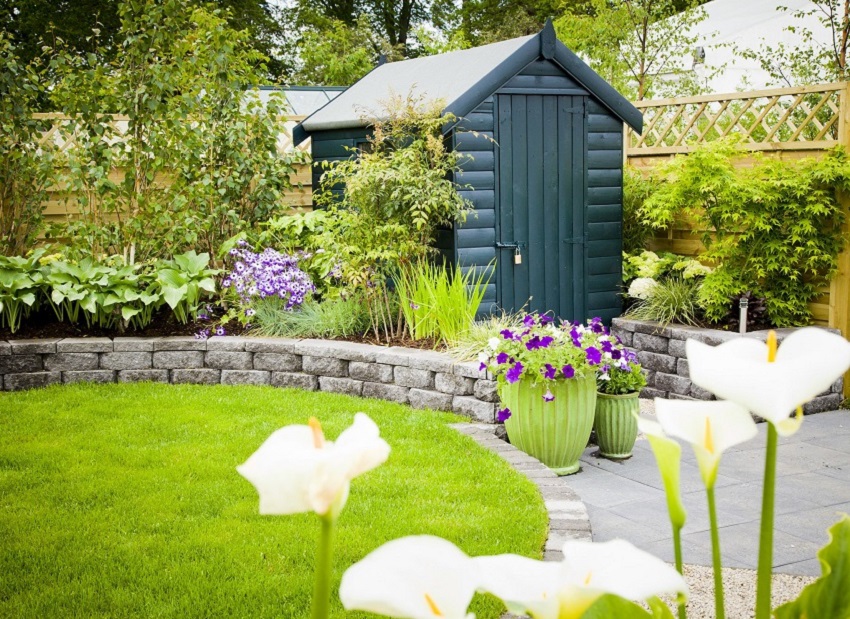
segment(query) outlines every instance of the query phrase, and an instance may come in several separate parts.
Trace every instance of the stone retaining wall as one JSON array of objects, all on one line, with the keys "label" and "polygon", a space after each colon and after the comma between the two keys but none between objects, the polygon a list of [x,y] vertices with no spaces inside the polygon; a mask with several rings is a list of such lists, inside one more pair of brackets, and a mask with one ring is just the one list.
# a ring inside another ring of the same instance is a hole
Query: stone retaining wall
[{"label": "stone retaining wall", "polygon": [[[692,339],[714,346],[739,337],[766,339],[767,331],[756,331],[742,335],[733,332],[676,325],[661,327],[657,322],[615,318],[612,322],[612,332],[620,338],[624,345],[636,351],[647,380],[647,386],[641,393],[641,397],[655,398],[712,400],[715,396],[690,382],[685,350],[685,340]],[[806,414],[839,409],[842,401],[843,379],[838,379],[831,388],[803,407]],[[776,329],[779,343],[796,329]]]},{"label": "stone retaining wall", "polygon": [[339,393],[393,401],[419,408],[452,411],[485,423],[495,423],[496,382],[478,369],[478,363],[457,363],[444,353],[396,347],[385,347],[341,341],[227,337],[200,340],[190,337],[137,338],[80,338],[0,341],[0,380],[3,390],[13,391],[80,381],[103,383],[149,381],[178,384],[268,385]]}]

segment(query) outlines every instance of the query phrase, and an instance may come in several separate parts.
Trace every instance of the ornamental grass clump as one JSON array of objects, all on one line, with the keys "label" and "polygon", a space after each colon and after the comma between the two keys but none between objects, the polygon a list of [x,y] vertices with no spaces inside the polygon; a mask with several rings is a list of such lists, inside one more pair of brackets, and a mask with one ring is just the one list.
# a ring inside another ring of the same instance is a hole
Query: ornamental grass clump
[{"label": "ornamental grass clump", "polygon": [[255,304],[267,298],[275,297],[284,301],[284,309],[288,311],[298,308],[316,289],[309,275],[298,267],[298,263],[304,256],[282,254],[271,248],[267,248],[259,253],[252,252],[244,241],[239,241],[239,247],[230,250],[230,255],[234,261],[233,269],[222,282],[222,288],[233,290],[236,294],[243,309],[242,317],[249,318],[256,313]]}]

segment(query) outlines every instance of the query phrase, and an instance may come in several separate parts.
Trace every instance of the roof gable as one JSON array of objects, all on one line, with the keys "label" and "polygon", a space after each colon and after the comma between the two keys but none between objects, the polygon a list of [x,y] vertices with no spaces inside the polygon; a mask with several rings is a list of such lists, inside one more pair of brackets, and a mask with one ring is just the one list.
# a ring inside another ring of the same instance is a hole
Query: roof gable
[{"label": "roof gable", "polygon": [[549,60],[561,67],[570,78],[587,90],[615,115],[639,132],[642,128],[642,114],[556,38],[550,21],[540,33],[466,50],[380,65],[341,94],[296,126],[293,135],[296,145],[317,131],[367,126],[369,118],[377,117],[384,101],[392,94],[422,96],[431,101],[445,101],[444,111],[460,118],[472,111],[478,104],[498,90],[531,63],[541,58]]}]

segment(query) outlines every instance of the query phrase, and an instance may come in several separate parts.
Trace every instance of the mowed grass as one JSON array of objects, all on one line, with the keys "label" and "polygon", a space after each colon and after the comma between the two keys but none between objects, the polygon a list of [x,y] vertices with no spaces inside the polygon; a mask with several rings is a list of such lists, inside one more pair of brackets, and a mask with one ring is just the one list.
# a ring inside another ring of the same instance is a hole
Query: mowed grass
[{"label": "mowed grass", "polygon": [[[343,570],[388,540],[411,534],[432,534],[447,538],[472,555],[512,552],[539,558],[547,527],[545,508],[533,485],[498,458],[447,426],[458,417],[377,401],[336,395],[259,387],[140,385],[66,386],[0,396],[0,617],[308,617],[319,524],[316,515],[259,516],[257,492],[235,470],[277,427],[319,417],[329,438],[335,438],[361,410],[375,420],[392,449],[388,463],[353,481],[350,498],[339,520],[335,546],[333,617],[367,617],[361,613],[345,614],[335,596]],[[494,598],[476,597],[472,609],[482,619],[499,617],[502,607]]]}]

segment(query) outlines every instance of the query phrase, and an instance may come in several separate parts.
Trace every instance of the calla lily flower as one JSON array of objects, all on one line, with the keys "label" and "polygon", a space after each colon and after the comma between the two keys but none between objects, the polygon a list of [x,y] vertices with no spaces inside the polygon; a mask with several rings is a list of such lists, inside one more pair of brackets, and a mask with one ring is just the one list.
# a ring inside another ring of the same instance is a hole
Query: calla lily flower
[{"label": "calla lily flower", "polygon": [[481,584],[479,589],[501,598],[511,612],[527,612],[535,619],[577,619],[602,595],[613,594],[635,602],[666,594],[687,594],[688,588],[681,574],[663,561],[623,540],[613,540],[605,543],[567,541],[563,547],[564,559],[560,564],[540,562],[515,555],[504,555],[474,558]]},{"label": "calla lily flower", "polygon": [[681,444],[667,437],[659,423],[643,418],[638,418],[638,428],[647,438],[654,453],[665,490],[670,518],[673,526],[680,529],[685,525],[687,515],[681,498],[680,481],[681,457]]},{"label": "calla lily flower", "polygon": [[704,483],[707,488],[713,488],[716,479],[719,462],[723,452],[733,446],[747,441],[757,436],[757,428],[749,412],[742,406],[734,402],[724,401],[701,401],[667,400],[658,398],[655,400],[656,414],[661,428],[669,435],[687,441],[693,447]]},{"label": "calla lily flower", "polygon": [[799,428],[802,413],[799,409],[797,420],[789,418],[790,414],[825,390],[850,367],[850,343],[841,336],[815,327],[809,327],[795,332],[788,336],[777,350],[774,334],[766,343],[750,338],[739,338],[714,347],[691,340],[686,341],[686,349],[692,382],[724,399],[734,401],[773,424],[779,434],[785,436],[792,434]]},{"label": "calla lily flower", "polygon": [[388,542],[353,565],[344,573],[339,590],[340,600],[347,611],[360,610],[401,619],[475,619],[466,612],[476,590],[476,580],[472,559],[451,543],[438,537],[424,535],[405,537]]},{"label": "calla lily flower", "polygon": [[336,516],[347,500],[351,480],[385,462],[390,452],[389,445],[379,437],[378,427],[366,414],[356,413],[353,425],[343,431],[335,442],[325,440],[319,421],[311,417],[309,425],[290,425],[275,431],[245,463],[237,467],[238,472],[255,486],[260,496],[260,514],[292,514],[312,511],[322,516]]}]

